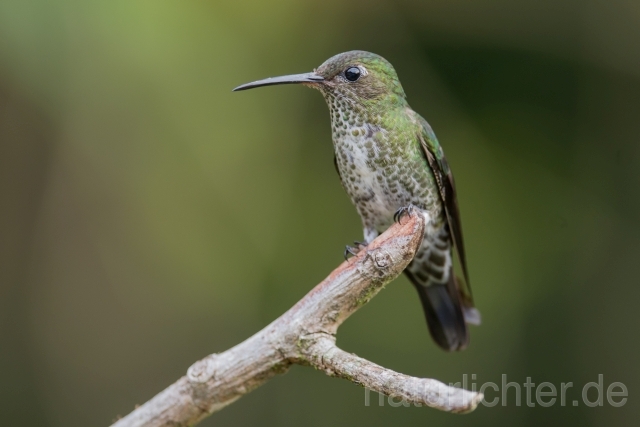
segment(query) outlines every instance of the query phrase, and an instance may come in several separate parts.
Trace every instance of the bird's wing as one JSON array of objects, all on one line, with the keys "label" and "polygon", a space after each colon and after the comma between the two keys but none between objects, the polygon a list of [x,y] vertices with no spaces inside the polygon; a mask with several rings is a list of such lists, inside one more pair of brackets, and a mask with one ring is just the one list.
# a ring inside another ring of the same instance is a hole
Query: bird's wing
[{"label": "bird's wing", "polygon": [[415,113],[415,115],[421,126],[418,138],[429,165],[434,175],[445,210],[451,236],[460,261],[464,277],[464,284],[460,284],[460,287],[469,304],[473,307],[472,296],[469,279],[463,240],[461,223],[453,175],[446,159],[443,151],[433,131],[427,121]]}]

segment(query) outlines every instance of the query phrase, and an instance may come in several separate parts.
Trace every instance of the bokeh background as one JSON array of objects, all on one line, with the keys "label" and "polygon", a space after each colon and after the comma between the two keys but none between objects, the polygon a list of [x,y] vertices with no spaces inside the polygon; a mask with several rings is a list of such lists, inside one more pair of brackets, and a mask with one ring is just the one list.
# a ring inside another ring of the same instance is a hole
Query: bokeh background
[{"label": "bokeh background", "polygon": [[327,425],[534,426],[551,423],[573,426],[637,425],[640,380],[638,331],[640,291],[640,2],[629,0],[441,0],[271,1],[3,0],[0,4],[0,415],[3,425],[38,426],[107,425],[184,374],[191,363],[209,353],[223,351],[259,330],[298,300],[341,261],[344,245],[362,236],[359,221],[334,172],[328,111],[319,93],[293,85],[232,94],[235,85],[269,76],[310,71],[333,54],[359,48],[381,54],[395,65],[412,106],[429,120],[443,145],[456,176],[474,293],[484,324],[473,330],[471,348],[460,354],[443,354],[429,339],[418,299],[406,278],[399,278],[344,324],[338,333],[339,346],[399,372],[454,382],[475,373],[478,383],[508,381],[574,382],[568,398],[580,400],[581,386],[603,375],[605,385],[623,381],[630,393],[624,407],[551,406],[516,407],[513,401],[460,417],[425,408],[378,406],[376,394],[366,408],[363,388],[297,366],[205,421],[201,425]]}]

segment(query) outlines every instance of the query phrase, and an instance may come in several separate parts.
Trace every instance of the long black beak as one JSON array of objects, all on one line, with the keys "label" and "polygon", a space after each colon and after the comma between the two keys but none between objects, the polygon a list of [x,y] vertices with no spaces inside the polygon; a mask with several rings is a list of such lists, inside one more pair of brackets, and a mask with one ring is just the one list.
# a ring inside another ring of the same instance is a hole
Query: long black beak
[{"label": "long black beak", "polygon": [[297,74],[264,79],[241,85],[232,90],[235,91],[239,91],[264,86],[284,84],[316,83],[324,82],[324,78],[314,72]]}]

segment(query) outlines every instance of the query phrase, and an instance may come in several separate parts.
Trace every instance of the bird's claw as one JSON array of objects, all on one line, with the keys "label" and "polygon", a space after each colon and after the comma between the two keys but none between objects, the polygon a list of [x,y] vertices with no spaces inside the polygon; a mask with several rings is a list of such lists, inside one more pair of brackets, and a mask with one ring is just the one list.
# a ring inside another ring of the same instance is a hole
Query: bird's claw
[{"label": "bird's claw", "polygon": [[345,260],[347,260],[349,259],[349,255],[355,256],[359,252],[357,252],[356,248],[346,245],[345,248],[344,255],[343,255]]},{"label": "bird's claw", "polygon": [[399,223],[401,219],[404,215],[412,216],[413,213],[416,208],[414,205],[410,204],[408,206],[399,208],[395,213],[393,219],[394,217],[394,222]]},{"label": "bird's claw", "polygon": [[349,255],[354,256],[356,256],[360,251],[366,247],[366,243],[357,241],[354,241],[355,246],[351,246],[347,245],[345,248],[344,255],[345,260],[349,260]]}]

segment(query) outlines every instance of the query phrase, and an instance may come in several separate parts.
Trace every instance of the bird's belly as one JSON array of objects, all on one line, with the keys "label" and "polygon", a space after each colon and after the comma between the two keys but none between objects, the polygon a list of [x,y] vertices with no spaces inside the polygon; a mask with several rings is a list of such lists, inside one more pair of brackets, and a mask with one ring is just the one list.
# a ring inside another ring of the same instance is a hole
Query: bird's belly
[{"label": "bird's belly", "polygon": [[411,197],[404,191],[394,175],[396,167],[391,161],[382,166],[360,141],[347,141],[342,143],[340,148],[336,148],[336,161],[342,181],[344,187],[365,223],[377,229],[385,229],[392,224],[394,214],[398,209],[411,203]]},{"label": "bird's belly", "polygon": [[443,217],[443,209],[434,178],[425,160],[408,156],[400,158],[393,156],[393,152],[384,141],[377,141],[361,137],[347,137],[334,142],[337,167],[344,187],[366,226],[382,232],[392,224],[395,212],[400,208],[411,204],[428,212],[433,221],[440,222]]},{"label": "bird's belly", "polygon": [[385,179],[378,180],[379,172],[368,170],[362,170],[359,179],[356,179],[355,184],[347,191],[362,218],[367,218],[369,224],[377,229],[386,229],[393,221],[393,217],[395,213],[400,207],[410,204],[397,194],[391,193],[391,184]]}]

